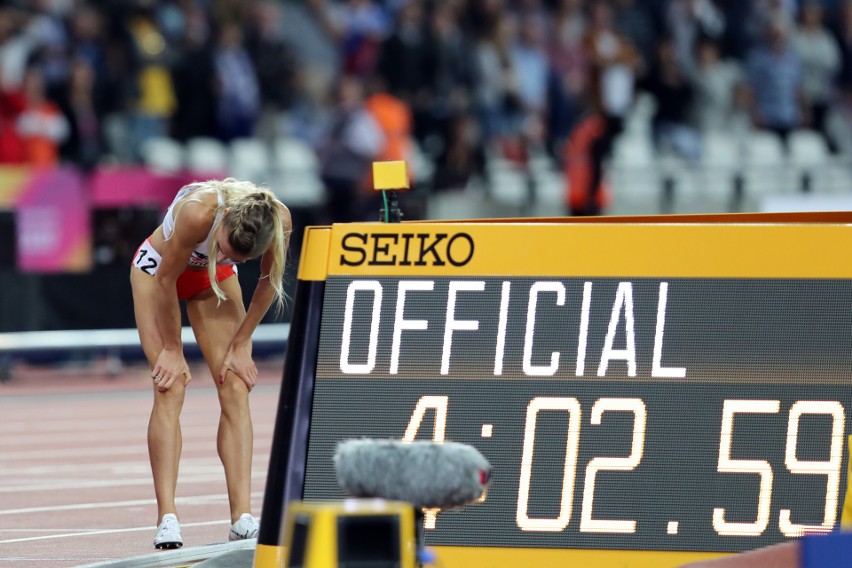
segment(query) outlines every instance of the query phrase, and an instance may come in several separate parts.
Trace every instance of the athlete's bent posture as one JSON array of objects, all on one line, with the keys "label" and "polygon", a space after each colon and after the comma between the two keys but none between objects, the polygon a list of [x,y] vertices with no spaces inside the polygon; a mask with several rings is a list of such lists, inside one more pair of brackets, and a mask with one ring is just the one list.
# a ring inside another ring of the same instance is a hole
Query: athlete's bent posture
[{"label": "athlete's bent posture", "polygon": [[[154,403],[148,426],[148,447],[158,508],[158,530],[153,544],[158,548],[177,548],[183,545],[176,509],[175,496],[182,442],[179,419],[190,374],[181,343],[181,313],[178,300],[184,300],[191,328],[217,387],[220,412],[217,441],[218,452],[224,467],[231,514],[230,540],[255,538],[259,527],[250,510],[250,485],[253,433],[248,397],[258,375],[252,359],[252,334],[274,301],[281,307],[284,297],[282,281],[291,225],[290,212],[272,193],[247,182],[230,179],[189,184],[180,190],[165,215],[163,222],[139,248],[134,258],[130,275],[136,320],[142,347],[152,369]],[[235,264],[261,256],[261,276],[248,308],[244,307]]]}]

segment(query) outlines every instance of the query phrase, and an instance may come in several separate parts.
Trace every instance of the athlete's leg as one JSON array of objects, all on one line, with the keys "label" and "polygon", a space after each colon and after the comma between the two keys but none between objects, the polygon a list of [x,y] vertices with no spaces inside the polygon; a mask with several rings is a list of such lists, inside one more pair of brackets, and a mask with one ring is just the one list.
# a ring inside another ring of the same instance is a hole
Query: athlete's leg
[{"label": "athlete's leg", "polygon": [[234,335],[245,316],[241,290],[236,276],[232,276],[219,283],[229,300],[220,302],[211,289],[201,293],[187,301],[187,312],[200,348],[208,365],[217,388],[221,410],[217,440],[218,452],[224,467],[231,512],[231,522],[237,521],[241,514],[251,512],[250,491],[253,438],[253,431],[248,398],[249,390],[245,383],[235,374],[228,372],[223,385],[218,383],[218,374]]},{"label": "athlete's leg", "polygon": [[[166,513],[176,513],[175,494],[182,443],[179,419],[185,395],[185,383],[179,380],[175,381],[170,389],[160,393],[152,379],[152,387],[154,399],[148,426],[147,439],[158,509],[157,524]],[[152,369],[164,345],[158,329],[154,309],[156,288],[153,277],[138,269],[132,268],[130,278],[133,295],[135,316],[142,347]]]}]

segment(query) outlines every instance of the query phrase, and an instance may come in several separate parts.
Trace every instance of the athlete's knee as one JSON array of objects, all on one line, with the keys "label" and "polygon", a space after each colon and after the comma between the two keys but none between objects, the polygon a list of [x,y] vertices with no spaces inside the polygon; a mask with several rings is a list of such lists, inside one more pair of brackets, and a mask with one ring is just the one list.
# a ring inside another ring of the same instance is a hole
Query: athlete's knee
[{"label": "athlete's knee", "polygon": [[226,377],[224,382],[220,384],[217,382],[218,395],[221,402],[226,403],[237,403],[241,404],[247,402],[249,390],[248,385],[237,375],[229,372]]},{"label": "athlete's knee", "polygon": [[167,391],[160,391],[154,388],[154,407],[164,411],[179,413],[181,411],[185,398],[185,386],[176,381]]}]

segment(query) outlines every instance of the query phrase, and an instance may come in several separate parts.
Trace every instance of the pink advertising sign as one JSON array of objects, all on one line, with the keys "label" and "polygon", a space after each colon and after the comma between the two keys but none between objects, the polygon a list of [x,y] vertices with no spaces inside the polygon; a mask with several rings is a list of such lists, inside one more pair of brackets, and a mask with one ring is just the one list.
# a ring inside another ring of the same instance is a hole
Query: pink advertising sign
[{"label": "pink advertising sign", "polygon": [[82,179],[75,169],[57,169],[33,170],[20,186],[16,206],[17,265],[21,271],[42,273],[55,272],[78,272],[88,270],[92,264],[92,241],[89,200],[84,190]]}]

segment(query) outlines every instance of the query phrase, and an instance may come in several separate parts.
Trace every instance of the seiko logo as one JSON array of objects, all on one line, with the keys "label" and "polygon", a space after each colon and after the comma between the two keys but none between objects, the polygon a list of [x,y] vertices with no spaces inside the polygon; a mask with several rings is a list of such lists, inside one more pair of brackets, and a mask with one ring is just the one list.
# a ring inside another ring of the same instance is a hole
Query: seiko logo
[{"label": "seiko logo", "polygon": [[454,266],[464,266],[472,259],[474,252],[474,243],[472,237],[466,233],[447,234],[447,233],[347,233],[342,239],[341,247],[345,252],[340,255],[340,264],[344,266],[360,266],[365,264],[369,266],[443,266],[447,264]]}]

